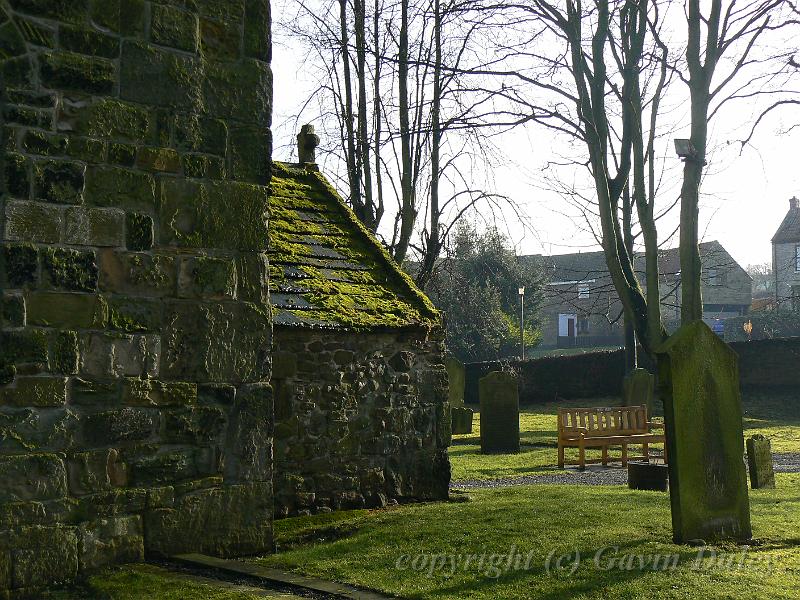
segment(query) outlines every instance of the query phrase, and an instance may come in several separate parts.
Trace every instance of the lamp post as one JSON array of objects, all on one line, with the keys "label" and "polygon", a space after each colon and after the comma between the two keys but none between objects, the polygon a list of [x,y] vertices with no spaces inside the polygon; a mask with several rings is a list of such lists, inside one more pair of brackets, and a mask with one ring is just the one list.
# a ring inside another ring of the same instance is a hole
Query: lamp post
[{"label": "lamp post", "polygon": [[524,361],[525,357],[524,327],[524,301],[525,287],[521,285],[518,289],[520,300],[520,338],[521,360]]}]

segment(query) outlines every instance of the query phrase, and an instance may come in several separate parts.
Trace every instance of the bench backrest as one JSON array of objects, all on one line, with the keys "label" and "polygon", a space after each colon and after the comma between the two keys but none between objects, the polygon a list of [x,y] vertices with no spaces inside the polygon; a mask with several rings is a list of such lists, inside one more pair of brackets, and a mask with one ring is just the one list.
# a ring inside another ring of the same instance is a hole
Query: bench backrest
[{"label": "bench backrest", "polygon": [[558,409],[558,419],[559,435],[583,432],[586,437],[623,434],[649,433],[647,406],[618,407],[568,408]]}]

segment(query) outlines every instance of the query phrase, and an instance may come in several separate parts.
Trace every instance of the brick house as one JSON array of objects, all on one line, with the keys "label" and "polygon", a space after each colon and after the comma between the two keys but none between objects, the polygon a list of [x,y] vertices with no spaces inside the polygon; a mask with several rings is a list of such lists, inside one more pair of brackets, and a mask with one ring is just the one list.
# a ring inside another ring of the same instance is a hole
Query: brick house
[{"label": "brick house", "polygon": [[790,201],[790,208],[780,226],[772,239],[773,252],[772,257],[773,272],[775,279],[775,302],[778,309],[800,311],[800,201],[794,196]]},{"label": "brick house", "polygon": [[[614,346],[623,344],[622,305],[616,293],[602,251],[549,256],[531,256],[522,258],[536,261],[544,272],[545,286],[542,314],[542,348]],[[724,319],[747,314],[752,303],[752,279],[717,240],[700,244],[700,251],[703,268],[702,285],[704,320],[718,332],[722,332]],[[680,320],[680,263],[678,249],[667,249],[660,253],[659,264],[662,317],[669,330]],[[644,254],[636,254],[635,265],[640,281],[644,285],[645,275]]]}]

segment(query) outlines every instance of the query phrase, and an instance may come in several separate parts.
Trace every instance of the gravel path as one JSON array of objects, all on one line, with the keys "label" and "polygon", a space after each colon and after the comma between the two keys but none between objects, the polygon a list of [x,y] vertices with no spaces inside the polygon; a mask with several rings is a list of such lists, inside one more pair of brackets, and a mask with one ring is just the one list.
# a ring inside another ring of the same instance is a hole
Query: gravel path
[{"label": "gravel path", "polygon": [[[616,464],[608,467],[603,467],[599,465],[589,465],[583,472],[575,467],[569,467],[563,470],[554,470],[553,472],[520,477],[485,480],[459,481],[450,483],[452,489],[496,488],[521,485],[550,484],[610,485],[627,485],[627,470]],[[800,453],[787,453],[783,454],[773,454],[774,472],[800,472]]]}]

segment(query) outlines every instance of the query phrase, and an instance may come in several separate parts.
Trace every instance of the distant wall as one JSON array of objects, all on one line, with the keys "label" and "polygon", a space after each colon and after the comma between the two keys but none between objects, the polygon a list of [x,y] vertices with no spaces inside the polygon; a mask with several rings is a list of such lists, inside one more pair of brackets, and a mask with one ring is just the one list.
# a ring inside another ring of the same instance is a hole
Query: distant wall
[{"label": "distant wall", "polygon": [[520,403],[537,403],[553,401],[556,397],[569,399],[620,395],[625,366],[623,350],[586,353],[572,356],[539,358],[525,361],[499,361],[465,364],[465,402],[478,404],[478,380],[493,370],[513,370],[519,374]]},{"label": "distant wall", "polygon": [[756,387],[763,389],[770,389],[792,391],[800,391],[800,337],[794,337],[781,339],[746,342],[734,342],[729,344],[739,356],[740,362],[740,380],[743,388]]},{"label": "distant wall", "polygon": [[[588,353],[572,356],[537,358],[521,363],[517,361],[473,363],[465,365],[465,400],[469,403],[478,403],[478,380],[491,371],[512,369],[520,375],[520,403],[540,403],[553,401],[556,397],[566,399],[617,396],[621,393],[622,379],[624,375],[624,350]],[[763,340],[748,342],[734,342],[729,344],[739,356],[740,380],[742,388],[756,388],[768,390],[800,390],[800,337],[772,340]],[[651,367],[645,355],[642,361],[644,367]]]}]

